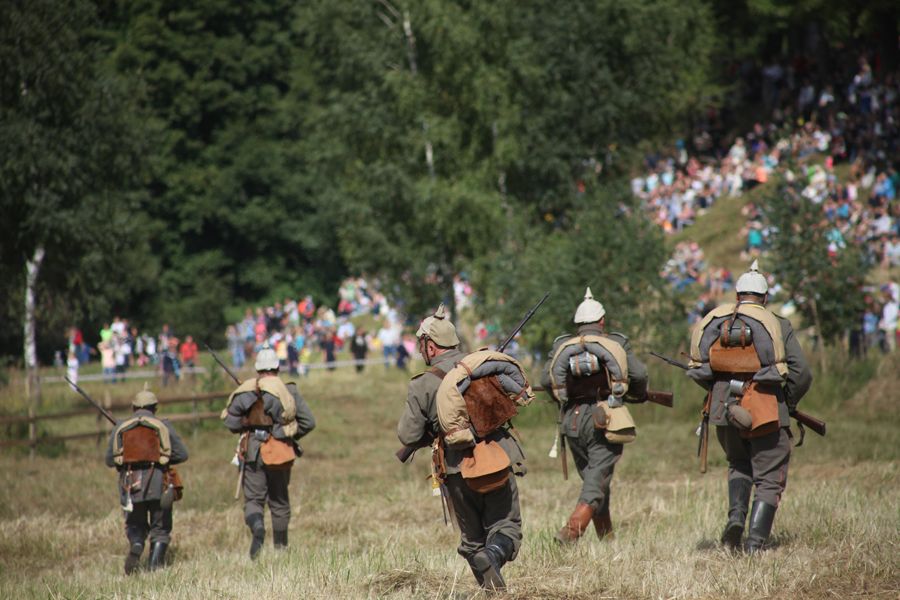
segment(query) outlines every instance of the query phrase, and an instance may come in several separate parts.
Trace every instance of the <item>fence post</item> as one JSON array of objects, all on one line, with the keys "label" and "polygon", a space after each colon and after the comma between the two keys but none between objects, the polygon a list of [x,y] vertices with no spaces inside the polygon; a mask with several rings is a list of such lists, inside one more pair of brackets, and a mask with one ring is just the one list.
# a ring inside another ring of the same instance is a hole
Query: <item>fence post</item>
[{"label": "fence post", "polygon": [[193,439],[196,439],[197,431],[199,426],[198,409],[197,393],[195,388],[191,391],[192,399],[192,413],[194,417],[193,421],[192,436]]},{"label": "fence post", "polygon": [[28,404],[29,432],[28,430],[29,438],[29,459],[33,460],[35,456],[35,452],[37,443],[36,424],[36,418],[33,403],[29,402]]}]

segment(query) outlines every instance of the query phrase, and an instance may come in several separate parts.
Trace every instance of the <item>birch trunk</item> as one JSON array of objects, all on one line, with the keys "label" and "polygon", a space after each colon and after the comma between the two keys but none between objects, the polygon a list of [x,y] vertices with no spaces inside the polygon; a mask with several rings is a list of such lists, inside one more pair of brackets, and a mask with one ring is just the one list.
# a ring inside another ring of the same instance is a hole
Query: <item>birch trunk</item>
[{"label": "birch trunk", "polygon": [[40,397],[40,386],[36,346],[35,297],[36,283],[45,254],[45,250],[42,245],[38,245],[32,258],[26,261],[25,313],[24,318],[24,358],[26,370],[27,392],[29,400],[32,404],[38,404]]}]

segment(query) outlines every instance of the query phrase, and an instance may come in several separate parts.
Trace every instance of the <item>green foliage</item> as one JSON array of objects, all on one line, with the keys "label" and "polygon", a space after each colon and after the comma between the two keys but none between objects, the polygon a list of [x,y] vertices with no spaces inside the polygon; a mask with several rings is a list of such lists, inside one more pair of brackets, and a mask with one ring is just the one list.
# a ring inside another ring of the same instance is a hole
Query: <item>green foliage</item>
[{"label": "green foliage", "polygon": [[[0,10],[0,62],[4,65],[0,90],[0,189],[0,259],[4,275],[0,280],[0,296],[4,297],[3,315],[21,323],[25,260],[42,246],[47,254],[38,277],[39,323],[46,336],[60,336],[64,326],[77,319],[89,319],[132,300],[148,288],[142,276],[153,273],[154,265],[143,246],[142,216],[131,213],[136,205],[135,185],[142,168],[140,158],[145,149],[138,134],[131,100],[124,81],[104,71],[104,45],[98,34],[98,21],[92,2],[74,0],[63,3],[39,1],[23,5],[5,2]],[[4,347],[21,339],[15,329],[6,329],[0,339]]]},{"label": "green foliage", "polygon": [[[505,329],[511,326],[548,290],[552,296],[527,327],[524,337],[529,346],[548,349],[555,336],[573,329],[572,319],[576,308],[583,298],[585,286],[590,286],[595,297],[602,302],[607,312],[607,329],[622,332],[632,338],[649,341],[673,329],[667,325],[680,316],[670,291],[658,274],[659,266],[665,261],[666,251],[661,232],[647,220],[632,217],[622,195],[597,189],[581,198],[581,208],[572,213],[571,226],[546,232],[524,226],[489,264],[484,265],[485,311],[499,315]],[[666,346],[675,342],[671,339],[665,339]]]},{"label": "green foliage", "polygon": [[837,254],[829,256],[828,248],[830,235],[834,235],[835,225],[825,219],[821,206],[800,195],[805,183],[805,177],[796,178],[792,175],[781,180],[777,189],[766,198],[766,211],[778,233],[773,237],[773,273],[800,310],[805,327],[813,326],[827,344],[837,344],[848,330],[859,327],[864,307],[862,289],[868,269],[862,249],[851,239],[844,240]]}]

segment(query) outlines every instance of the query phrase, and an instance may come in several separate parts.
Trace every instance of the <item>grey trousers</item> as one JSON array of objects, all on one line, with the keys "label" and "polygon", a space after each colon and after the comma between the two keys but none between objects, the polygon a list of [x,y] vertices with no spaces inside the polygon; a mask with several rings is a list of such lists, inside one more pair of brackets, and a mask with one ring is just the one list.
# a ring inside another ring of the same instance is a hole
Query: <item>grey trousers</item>
[{"label": "grey trousers", "polygon": [[737,429],[731,426],[717,426],[716,431],[717,437],[728,461],[728,481],[736,479],[750,480],[756,489],[754,499],[778,507],[781,497],[786,485],[791,448],[791,442],[787,428],[781,428],[777,431],[757,438],[747,439],[741,437]]},{"label": "grey trousers", "polygon": [[243,480],[244,506],[245,522],[254,514],[263,514],[267,502],[271,513],[272,529],[278,531],[287,530],[291,515],[289,488],[291,469],[275,470],[270,470],[257,463],[246,463]]},{"label": "grey trousers", "polygon": [[511,472],[507,483],[501,488],[486,494],[479,494],[468,487],[460,474],[449,474],[446,479],[446,485],[460,531],[460,542],[457,553],[468,559],[484,548],[496,534],[502,534],[513,542],[514,549],[512,561],[518,553],[522,538],[521,517],[516,478]]},{"label": "grey trousers", "polygon": [[577,471],[583,482],[578,502],[590,505],[597,514],[608,509],[610,500],[610,485],[616,463],[620,460],[623,452],[623,444],[611,444],[606,440],[604,431],[594,429],[592,416],[593,406],[586,404],[581,404],[575,409],[568,411],[564,421],[567,444],[571,450]]},{"label": "grey trousers", "polygon": [[172,509],[164,510],[160,508],[160,503],[157,499],[152,501],[134,502],[132,511],[126,514],[125,526],[127,539],[132,543],[138,542],[144,543],[149,535],[151,542],[170,543],[172,527]]}]

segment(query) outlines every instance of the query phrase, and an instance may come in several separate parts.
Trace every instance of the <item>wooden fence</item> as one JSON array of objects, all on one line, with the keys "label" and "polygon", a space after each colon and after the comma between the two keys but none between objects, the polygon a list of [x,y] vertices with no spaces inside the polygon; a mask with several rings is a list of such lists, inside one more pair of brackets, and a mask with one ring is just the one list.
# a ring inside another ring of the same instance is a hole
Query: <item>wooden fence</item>
[{"label": "wooden fence", "polygon": [[[94,408],[90,407],[39,415],[35,415],[30,408],[28,415],[18,415],[0,416],[0,427],[24,423],[28,423],[28,438],[0,440],[0,447],[28,446],[33,454],[36,447],[40,444],[55,443],[73,440],[95,438],[99,444],[104,441],[112,429],[112,424]],[[194,393],[187,395],[159,399],[159,405],[191,404],[191,412],[164,415],[166,419],[172,422],[192,422],[195,430],[202,420],[219,418],[222,409],[216,411],[200,410],[200,403],[228,398],[229,392],[214,392],[212,393]],[[94,430],[57,436],[37,436],[37,422],[57,420],[96,415],[96,425]],[[109,411],[131,412],[130,398],[113,400],[107,391],[99,401]]]}]

